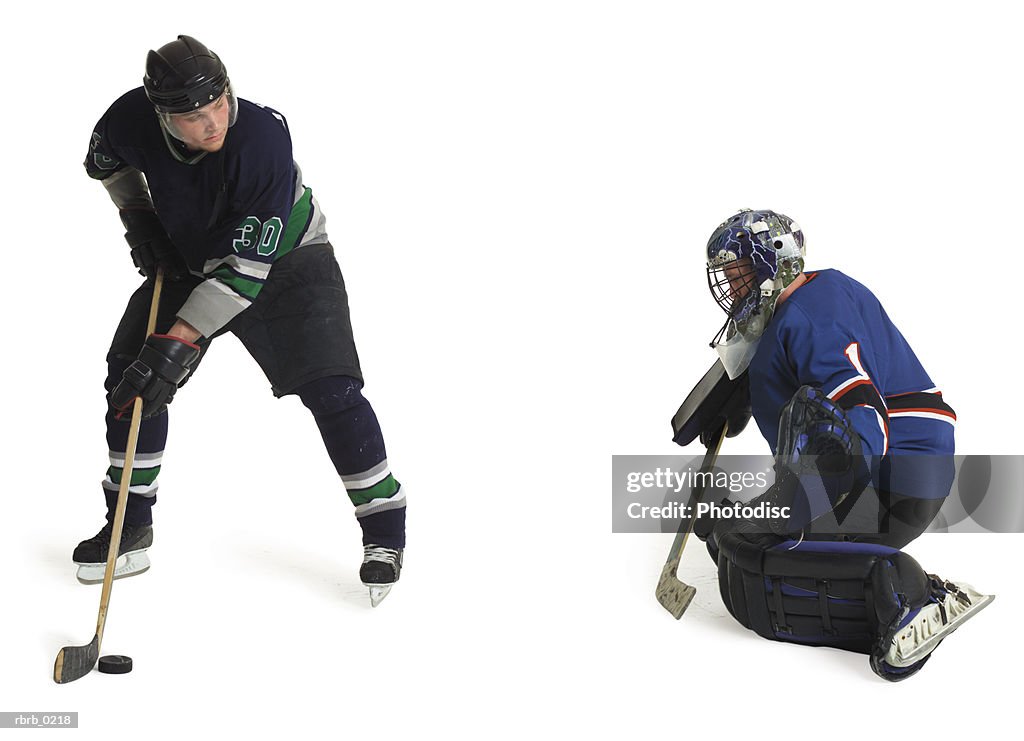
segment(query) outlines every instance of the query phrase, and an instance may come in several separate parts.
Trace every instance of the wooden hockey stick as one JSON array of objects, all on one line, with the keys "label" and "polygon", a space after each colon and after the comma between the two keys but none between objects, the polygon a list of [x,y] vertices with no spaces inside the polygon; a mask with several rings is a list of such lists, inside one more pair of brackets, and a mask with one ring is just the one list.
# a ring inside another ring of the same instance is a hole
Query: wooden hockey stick
[{"label": "wooden hockey stick", "polygon": [[[115,512],[102,589],[95,635],[90,643],[82,646],[66,646],[59,651],[54,664],[54,681],[61,684],[77,680],[90,672],[98,662],[119,548],[142,416],[143,402],[140,396],[134,400],[124,464]],[[156,276],[146,332],[147,338],[154,333],[164,273],[161,267]]]},{"label": "wooden hockey stick", "polygon": [[728,430],[727,421],[716,439],[708,448],[702,463],[697,485],[693,488],[689,502],[689,515],[682,518],[674,541],[656,588],[656,598],[677,620],[681,618],[695,595],[696,589],[678,579],[677,572],[687,540],[694,527],[697,514],[697,507],[704,495],[704,481],[714,465]]}]

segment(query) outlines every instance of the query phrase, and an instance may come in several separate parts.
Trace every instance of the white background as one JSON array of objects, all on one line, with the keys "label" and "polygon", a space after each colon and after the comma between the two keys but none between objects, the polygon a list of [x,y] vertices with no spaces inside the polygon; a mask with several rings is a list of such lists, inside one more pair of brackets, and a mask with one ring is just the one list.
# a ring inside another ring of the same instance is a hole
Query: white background
[{"label": "white background", "polygon": [[[773,208],[797,219],[809,240],[808,268],[841,268],[877,293],[959,415],[958,453],[1017,453],[1020,280],[1020,11],[998,3],[769,3],[520,2],[335,3],[331,12],[305,3],[158,3],[26,4],[6,21],[2,58],[5,246],[0,295],[7,331],[4,358],[3,608],[0,612],[0,711],[79,711],[82,738],[154,737],[244,729],[273,735],[458,738],[774,733],[790,738],[979,730],[1017,718],[1009,675],[1021,665],[1019,536],[929,535],[907,549],[928,569],[999,594],[994,606],[942,646],[921,675],[894,686],[875,678],[864,656],[766,642],[725,616],[707,557],[694,546],[681,575],[702,585],[696,603],[677,624],[652,597],[670,536],[610,534],[610,455],[674,453],[667,420],[715,356],[706,345],[723,320],[707,291],[701,249],[716,224],[740,207]],[[358,580],[359,533],[311,419],[296,399],[274,400],[257,367],[233,338],[221,339],[173,407],[149,574],[115,583],[103,652],[133,655],[135,672],[53,685],[51,665],[59,647],[91,640],[100,590],[75,583],[69,553],[102,525],[104,351],[135,280],[116,212],[81,167],[93,123],[119,94],[140,84],[146,52],[181,33],[193,34],[223,56],[239,96],[276,107],[288,117],[298,162],[323,207],[346,279],[367,388],[385,432],[392,466],[409,491],[409,548],[402,583],[373,611]],[[753,424],[728,452],[766,452]]]}]

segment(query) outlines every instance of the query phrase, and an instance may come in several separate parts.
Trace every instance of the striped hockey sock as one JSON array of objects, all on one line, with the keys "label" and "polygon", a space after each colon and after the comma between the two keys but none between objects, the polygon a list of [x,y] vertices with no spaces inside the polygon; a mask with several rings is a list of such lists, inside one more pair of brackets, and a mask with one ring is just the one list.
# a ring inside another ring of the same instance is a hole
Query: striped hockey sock
[{"label": "striped hockey sock", "polygon": [[[155,504],[158,487],[157,478],[160,471],[168,426],[168,415],[166,412],[142,421],[130,483],[125,522],[130,525],[152,525],[152,508]],[[106,415],[107,437],[110,465],[102,483],[107,505],[107,519],[112,522],[125,463],[125,452],[130,424],[128,419],[117,420],[112,409]]]},{"label": "striped hockey sock", "polygon": [[379,424],[371,406],[361,393],[361,381],[345,376],[333,376],[312,381],[295,391],[313,414],[330,457],[355,508],[355,513],[363,532],[363,543],[404,549],[406,500],[403,488],[391,473]]}]

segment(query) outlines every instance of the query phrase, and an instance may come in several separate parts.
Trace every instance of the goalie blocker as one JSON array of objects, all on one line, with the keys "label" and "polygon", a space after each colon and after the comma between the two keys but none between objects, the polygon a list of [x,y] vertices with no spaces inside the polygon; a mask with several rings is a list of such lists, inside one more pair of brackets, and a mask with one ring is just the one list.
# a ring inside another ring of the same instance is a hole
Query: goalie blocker
[{"label": "goalie blocker", "polygon": [[748,376],[745,372],[734,380],[729,378],[721,360],[717,360],[689,394],[672,419],[673,441],[681,446],[686,446],[699,437],[704,447],[709,447],[728,420],[727,437],[734,437],[743,431],[751,416],[751,407]]},{"label": "goalie blocker", "polygon": [[869,655],[871,668],[884,679],[897,682],[919,672],[940,642],[969,618],[988,605],[994,599],[966,585],[956,585],[925,573],[913,558],[891,547],[851,542],[794,541],[765,531],[761,523],[742,521],[716,531],[720,592],[727,609],[743,626],[770,640],[816,646],[828,646]]}]

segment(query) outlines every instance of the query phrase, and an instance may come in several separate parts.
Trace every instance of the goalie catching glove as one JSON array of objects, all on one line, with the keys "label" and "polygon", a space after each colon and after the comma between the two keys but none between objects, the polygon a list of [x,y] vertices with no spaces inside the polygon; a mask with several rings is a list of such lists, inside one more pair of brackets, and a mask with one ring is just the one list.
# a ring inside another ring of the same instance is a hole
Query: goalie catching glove
[{"label": "goalie catching glove", "polygon": [[135,398],[140,396],[143,400],[143,418],[148,418],[163,412],[171,401],[178,387],[184,380],[199,357],[201,350],[199,346],[169,335],[151,335],[146,341],[137,359],[125,370],[122,380],[113,390],[110,397],[111,406],[116,410],[118,419],[131,412]]},{"label": "goalie catching glove", "polygon": [[832,402],[821,389],[806,385],[801,387],[783,409],[780,417],[779,436],[776,448],[776,483],[770,492],[773,503],[780,507],[789,508],[791,515],[786,521],[772,521],[772,530],[779,534],[797,531],[818,517],[832,510],[848,496],[860,492],[870,481],[870,469],[863,454],[860,437],[843,410]]}]

